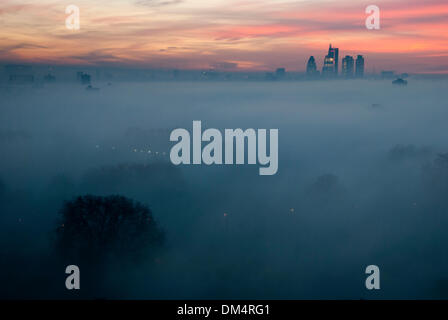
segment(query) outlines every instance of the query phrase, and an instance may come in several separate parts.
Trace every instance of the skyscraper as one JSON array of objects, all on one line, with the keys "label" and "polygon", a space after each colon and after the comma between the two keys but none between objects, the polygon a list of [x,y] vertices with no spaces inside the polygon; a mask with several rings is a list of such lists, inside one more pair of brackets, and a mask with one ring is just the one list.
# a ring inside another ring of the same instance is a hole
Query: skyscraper
[{"label": "skyscraper", "polygon": [[339,64],[338,65],[339,59],[339,49],[337,48],[332,48],[331,44],[330,43],[329,51],[329,55],[331,55],[334,59],[334,72],[337,77],[339,70],[338,68]]},{"label": "skyscraper", "polygon": [[356,61],[356,77],[358,78],[362,78],[364,75],[364,59],[362,55],[358,55]]},{"label": "skyscraper", "polygon": [[334,59],[330,57],[327,55],[326,57],[325,55],[324,64],[322,70],[322,76],[325,77],[332,77],[334,74]]},{"label": "skyscraper", "polygon": [[352,78],[354,74],[354,61],[353,57],[347,55],[342,61],[342,75],[346,78]]},{"label": "skyscraper", "polygon": [[306,70],[307,76],[312,77],[316,76],[317,74],[317,68],[314,56],[310,56],[309,61],[308,59]]},{"label": "skyscraper", "polygon": [[327,55],[325,56],[323,69],[322,70],[322,75],[326,77],[336,77],[338,74],[339,48],[333,48],[331,44],[330,45],[329,50]]}]

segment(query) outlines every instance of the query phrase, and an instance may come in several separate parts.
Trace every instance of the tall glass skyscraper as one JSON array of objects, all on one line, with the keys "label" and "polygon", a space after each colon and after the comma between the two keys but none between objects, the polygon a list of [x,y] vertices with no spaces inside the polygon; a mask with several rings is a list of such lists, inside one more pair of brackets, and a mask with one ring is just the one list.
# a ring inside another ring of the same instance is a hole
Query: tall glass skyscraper
[{"label": "tall glass skyscraper", "polygon": [[361,78],[364,76],[364,59],[362,55],[358,55],[356,61],[356,73],[355,71],[356,77]]},{"label": "tall glass skyscraper", "polygon": [[354,74],[354,61],[353,57],[347,55],[343,60],[342,58],[342,73],[343,77],[348,78],[352,78]]},{"label": "tall glass skyscraper", "polygon": [[339,48],[333,48],[331,44],[330,45],[329,50],[327,55],[325,56],[323,69],[322,70],[322,75],[326,77],[336,77],[338,74]]},{"label": "tall glass skyscraper", "polygon": [[312,77],[317,75],[317,68],[314,56],[310,56],[310,57],[307,64],[306,70],[307,76]]}]

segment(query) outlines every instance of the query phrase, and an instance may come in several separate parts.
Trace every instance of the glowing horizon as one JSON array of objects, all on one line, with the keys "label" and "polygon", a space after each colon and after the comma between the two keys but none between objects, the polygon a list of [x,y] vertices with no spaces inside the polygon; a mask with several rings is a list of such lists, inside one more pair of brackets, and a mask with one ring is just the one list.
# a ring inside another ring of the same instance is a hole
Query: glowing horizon
[{"label": "glowing horizon", "polygon": [[[366,71],[385,69],[415,73],[448,73],[448,3],[444,0],[381,0],[371,3],[361,0],[333,0],[297,1],[257,0],[100,0],[96,1],[78,0],[59,3],[54,0],[42,0],[37,3],[27,0],[4,0],[0,6],[0,63],[39,63],[57,65],[103,65],[185,69],[260,70],[271,70],[280,67],[295,71],[303,71],[309,56],[314,55],[319,68],[330,43],[340,49],[340,56],[361,54],[366,56]],[[381,30],[368,30],[365,26],[365,8],[372,3],[381,8]],[[68,30],[65,26],[65,6],[75,4],[80,8],[81,30]]]}]

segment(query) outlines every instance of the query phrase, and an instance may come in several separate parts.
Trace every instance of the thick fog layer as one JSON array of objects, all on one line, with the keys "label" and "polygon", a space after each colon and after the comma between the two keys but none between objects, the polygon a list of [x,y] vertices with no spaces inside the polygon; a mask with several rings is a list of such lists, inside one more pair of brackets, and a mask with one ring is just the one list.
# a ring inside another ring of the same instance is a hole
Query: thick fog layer
[{"label": "thick fog layer", "polygon": [[[86,91],[82,85],[54,83],[38,88],[27,86],[3,86],[0,90],[0,212],[0,296],[6,298],[64,298],[79,297],[106,298],[321,298],[448,298],[448,259],[446,255],[448,212],[448,143],[447,136],[448,94],[446,81],[417,80],[410,78],[408,87],[394,87],[390,81],[226,82],[165,82],[96,84],[101,90]],[[52,243],[59,210],[64,201],[83,194],[104,195],[120,194],[147,204],[166,233],[166,246],[157,258],[133,267],[109,266],[104,269],[103,291],[89,291],[87,282],[81,293],[68,292],[64,287],[65,269],[52,263]],[[192,131],[192,120],[201,120],[203,129],[250,128],[279,129],[279,167],[276,176],[259,176],[258,165],[173,166],[170,162],[169,132],[178,127]],[[365,290],[365,267],[372,264],[381,268],[381,290]]]}]

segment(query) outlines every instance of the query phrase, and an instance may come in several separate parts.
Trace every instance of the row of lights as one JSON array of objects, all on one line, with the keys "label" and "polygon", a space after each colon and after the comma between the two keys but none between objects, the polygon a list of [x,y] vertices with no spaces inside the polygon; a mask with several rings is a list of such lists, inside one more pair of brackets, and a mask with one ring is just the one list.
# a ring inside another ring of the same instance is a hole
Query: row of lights
[{"label": "row of lights", "polygon": [[[150,150],[138,149],[134,148],[133,150],[132,148],[132,152],[137,153],[143,153],[152,154],[152,153],[156,155],[162,154],[164,157],[166,154],[166,152],[161,152],[157,151],[153,152]],[[112,145],[111,150],[116,150],[116,147]],[[98,149],[101,147],[98,145],[96,145],[95,148]]]}]

